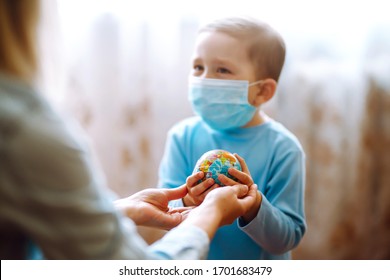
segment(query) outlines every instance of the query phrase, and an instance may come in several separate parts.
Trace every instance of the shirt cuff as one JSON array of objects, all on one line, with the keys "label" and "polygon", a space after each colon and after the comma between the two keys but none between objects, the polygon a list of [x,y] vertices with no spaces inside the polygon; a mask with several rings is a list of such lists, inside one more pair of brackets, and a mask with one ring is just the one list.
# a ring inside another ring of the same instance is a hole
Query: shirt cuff
[{"label": "shirt cuff", "polygon": [[170,231],[160,240],[151,245],[152,251],[163,259],[188,259],[186,260],[205,259],[208,253],[210,242],[209,238],[206,232],[199,228],[195,226],[178,226]]},{"label": "shirt cuff", "polygon": [[255,240],[256,240],[256,235],[260,234],[259,233],[259,228],[263,228],[265,225],[266,220],[272,210],[272,206],[271,204],[263,194],[262,196],[262,200],[261,205],[259,211],[254,219],[248,223],[246,223],[240,217],[237,221],[237,223],[239,228],[250,236]]}]

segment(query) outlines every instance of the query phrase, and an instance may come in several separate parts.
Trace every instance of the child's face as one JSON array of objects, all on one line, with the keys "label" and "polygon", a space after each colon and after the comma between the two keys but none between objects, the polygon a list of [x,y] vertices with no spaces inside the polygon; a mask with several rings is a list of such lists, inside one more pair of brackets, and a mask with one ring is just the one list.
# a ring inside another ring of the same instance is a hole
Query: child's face
[{"label": "child's face", "polygon": [[[193,55],[191,75],[195,77],[217,79],[242,80],[246,80],[251,83],[256,81],[255,70],[253,65],[250,61],[247,51],[247,47],[244,43],[233,37],[221,32],[203,32],[198,35]],[[248,101],[251,103],[252,96],[256,94],[256,87],[249,87]]]}]

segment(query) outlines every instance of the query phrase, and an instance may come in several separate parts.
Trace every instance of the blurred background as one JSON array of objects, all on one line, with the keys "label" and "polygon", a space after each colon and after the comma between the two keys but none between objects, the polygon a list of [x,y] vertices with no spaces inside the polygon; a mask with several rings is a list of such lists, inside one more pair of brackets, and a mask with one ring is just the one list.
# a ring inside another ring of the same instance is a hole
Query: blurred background
[{"label": "blurred background", "polygon": [[[59,109],[79,121],[89,136],[107,176],[108,185],[120,196],[126,196],[147,187],[153,187],[157,184],[158,166],[163,153],[167,131],[174,123],[193,114],[187,99],[187,79],[190,69],[190,59],[198,27],[215,18],[234,15],[240,16],[247,15],[266,21],[281,33],[287,44],[287,56],[276,96],[264,109],[274,118],[281,122],[299,138],[307,155],[306,211],[308,230],[301,243],[293,252],[294,259],[390,259],[390,19],[385,1],[371,0],[360,1],[308,0],[282,1],[243,0],[237,1],[207,0],[185,1],[65,0],[43,0],[43,18],[40,30],[42,61],[39,85],[42,90]],[[140,233],[151,243],[165,233],[140,227]]]}]

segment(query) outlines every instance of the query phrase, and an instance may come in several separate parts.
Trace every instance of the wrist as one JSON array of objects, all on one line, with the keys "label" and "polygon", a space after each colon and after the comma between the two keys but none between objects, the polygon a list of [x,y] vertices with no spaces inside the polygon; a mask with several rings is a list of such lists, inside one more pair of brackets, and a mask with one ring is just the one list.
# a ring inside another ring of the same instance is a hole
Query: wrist
[{"label": "wrist", "polygon": [[185,220],[181,224],[189,224],[198,227],[206,232],[211,240],[214,236],[222,221],[222,213],[215,207],[210,207],[202,205],[193,209]]}]

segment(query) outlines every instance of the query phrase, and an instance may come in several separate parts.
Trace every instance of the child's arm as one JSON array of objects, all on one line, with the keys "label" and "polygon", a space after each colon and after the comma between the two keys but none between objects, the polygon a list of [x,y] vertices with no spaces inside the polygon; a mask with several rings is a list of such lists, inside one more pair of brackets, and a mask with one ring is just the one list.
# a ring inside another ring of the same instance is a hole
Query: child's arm
[{"label": "child's arm", "polygon": [[249,224],[243,223],[239,223],[241,229],[249,235],[254,241],[260,245],[267,251],[272,254],[280,254],[288,252],[297,246],[301,240],[306,230],[306,225],[304,211],[305,162],[305,157],[303,151],[298,147],[291,146],[278,150],[273,159],[275,159],[269,169],[266,184],[261,187],[263,197],[260,209],[257,216]]}]

